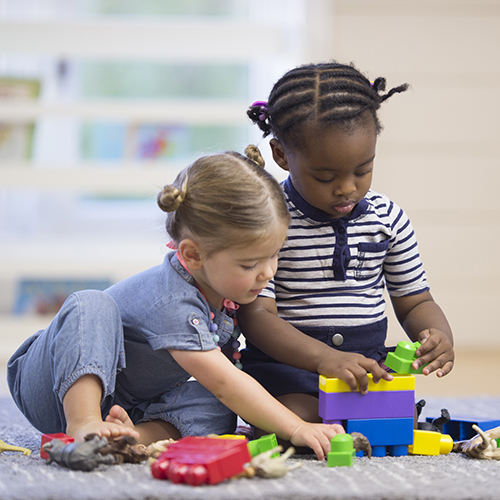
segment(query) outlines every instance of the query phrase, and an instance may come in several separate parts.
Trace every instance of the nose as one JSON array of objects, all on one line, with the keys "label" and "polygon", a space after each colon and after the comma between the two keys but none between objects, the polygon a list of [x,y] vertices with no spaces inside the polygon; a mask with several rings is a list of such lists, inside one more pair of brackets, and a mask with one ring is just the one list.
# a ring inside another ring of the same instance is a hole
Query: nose
[{"label": "nose", "polygon": [[274,258],[273,260],[269,260],[264,267],[258,277],[261,281],[270,281],[273,277],[276,272],[277,268],[277,263]]},{"label": "nose", "polygon": [[350,195],[356,191],[356,187],[355,176],[350,175],[338,179],[334,186],[334,196],[346,196]]}]

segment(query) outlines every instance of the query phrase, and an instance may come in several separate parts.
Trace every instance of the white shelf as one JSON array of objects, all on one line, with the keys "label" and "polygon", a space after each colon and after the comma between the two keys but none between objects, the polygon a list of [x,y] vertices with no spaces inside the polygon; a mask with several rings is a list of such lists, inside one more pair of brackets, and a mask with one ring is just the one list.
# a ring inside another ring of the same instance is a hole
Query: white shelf
[{"label": "white shelf", "polygon": [[4,20],[0,22],[0,51],[10,51],[27,53],[56,55],[60,57],[89,57],[103,59],[119,59],[162,60],[172,62],[230,62],[253,61],[278,57],[286,52],[289,41],[289,31],[281,24],[274,24],[267,15],[256,22],[239,22],[232,20],[214,20],[184,21],[177,19],[173,21],[120,21],[86,20],[77,21],[70,19],[54,21],[28,21]]},{"label": "white shelf", "polygon": [[201,99],[143,100],[108,99],[104,100],[94,100],[66,103],[60,102],[44,103],[16,102],[0,99],[0,120],[12,122],[31,122],[40,118],[51,116],[70,117],[83,120],[121,120],[126,122],[171,124],[216,125],[246,125],[250,124],[246,111],[250,103],[241,101]]}]

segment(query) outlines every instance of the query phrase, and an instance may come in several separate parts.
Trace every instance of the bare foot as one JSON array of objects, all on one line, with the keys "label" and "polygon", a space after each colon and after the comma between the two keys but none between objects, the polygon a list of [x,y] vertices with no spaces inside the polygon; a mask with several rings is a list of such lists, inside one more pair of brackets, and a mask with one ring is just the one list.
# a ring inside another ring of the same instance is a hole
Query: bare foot
[{"label": "bare foot", "polygon": [[80,422],[76,425],[68,425],[66,432],[70,436],[74,437],[76,441],[83,441],[86,435],[95,433],[102,437],[113,439],[125,435],[130,435],[139,440],[139,434],[135,429],[130,419],[124,410],[120,408],[132,425],[130,426],[126,425],[121,421],[117,419],[116,421],[88,420],[84,422]]},{"label": "bare foot", "polygon": [[122,407],[118,405],[114,405],[110,410],[108,415],[106,417],[106,422],[124,426],[131,429],[135,429],[135,426],[128,414]]}]

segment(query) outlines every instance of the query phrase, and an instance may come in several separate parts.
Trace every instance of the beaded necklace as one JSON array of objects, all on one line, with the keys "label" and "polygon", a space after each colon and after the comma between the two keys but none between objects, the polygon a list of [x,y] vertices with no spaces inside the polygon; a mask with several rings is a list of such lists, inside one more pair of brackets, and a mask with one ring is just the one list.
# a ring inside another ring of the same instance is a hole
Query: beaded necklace
[{"label": "beaded necklace", "polygon": [[[239,352],[240,342],[237,340],[241,333],[237,321],[236,312],[239,307],[239,305],[227,299],[223,299],[223,306],[226,313],[233,321],[233,329],[231,346],[233,350],[231,357],[236,368],[242,369],[242,365],[240,361],[241,357],[241,353]],[[214,322],[215,316],[214,312],[210,311],[210,322],[209,330],[212,334],[215,343],[218,350],[222,351],[221,347],[218,344],[220,338],[217,333],[218,329],[218,325]],[[177,251],[176,255],[180,263],[187,272],[191,274],[180,253]],[[196,281],[195,282],[196,286],[202,295],[210,310],[210,305],[205,295]],[[171,242],[166,246],[173,249],[176,249]],[[228,357],[229,357],[228,353],[223,353]]]}]

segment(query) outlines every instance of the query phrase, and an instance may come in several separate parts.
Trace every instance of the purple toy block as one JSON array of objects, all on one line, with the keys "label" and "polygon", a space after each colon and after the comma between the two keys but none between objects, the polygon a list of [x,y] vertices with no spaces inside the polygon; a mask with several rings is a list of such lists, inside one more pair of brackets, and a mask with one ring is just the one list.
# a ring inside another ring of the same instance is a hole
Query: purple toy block
[{"label": "purple toy block", "polygon": [[364,395],[358,392],[348,393],[326,393],[319,391],[319,416],[325,421],[356,419],[400,418],[414,418],[415,406],[414,391],[390,391],[370,392]]}]

